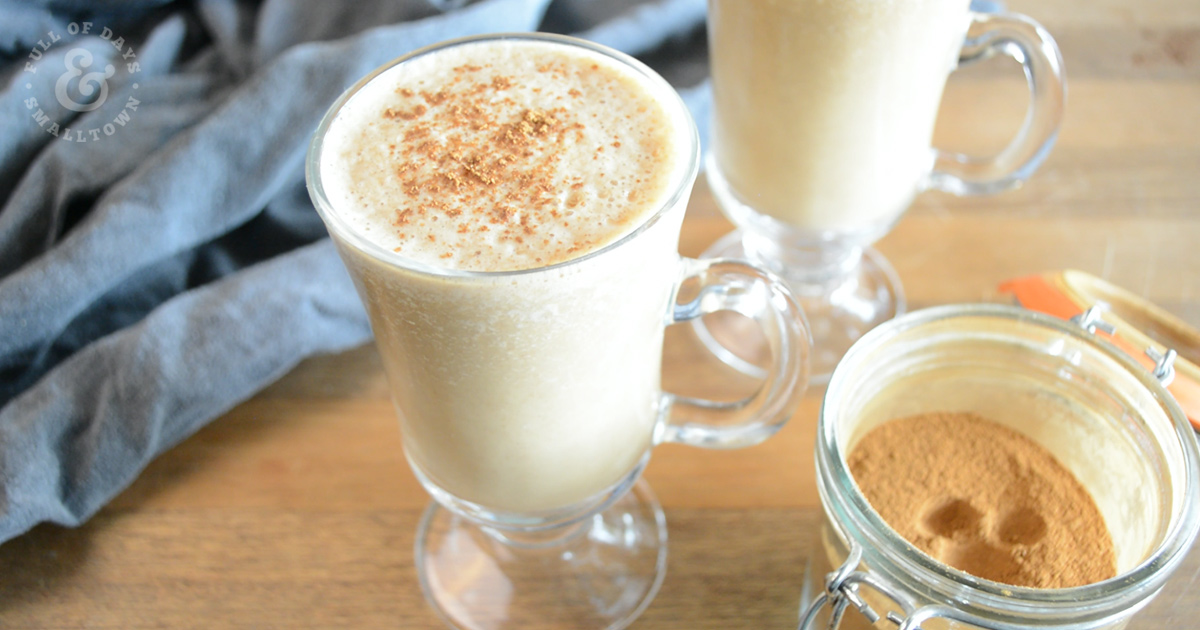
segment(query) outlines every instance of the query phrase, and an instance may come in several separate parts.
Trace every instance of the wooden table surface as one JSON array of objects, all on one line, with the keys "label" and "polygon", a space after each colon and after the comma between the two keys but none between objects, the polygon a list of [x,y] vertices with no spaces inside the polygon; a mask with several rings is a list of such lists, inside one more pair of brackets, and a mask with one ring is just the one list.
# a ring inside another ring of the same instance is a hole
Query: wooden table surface
[{"label": "wooden table surface", "polygon": [[[155,461],[133,485],[79,530],[44,525],[0,547],[0,628],[438,628],[442,625],[421,598],[412,561],[413,535],[427,498],[406,466],[378,356],[369,346],[340,355],[315,358]],[[1035,16],[1057,35],[1066,60],[1070,90],[1062,134],[1047,163],[1023,189],[988,198],[961,199],[938,193],[923,194],[895,230],[876,245],[901,275],[912,307],[995,299],[998,281],[1066,266],[1088,271],[1145,296],[1200,328],[1200,4],[1193,0],[1026,0],[1009,4]],[[811,455],[820,389],[810,392],[785,430],[762,446],[723,453],[668,446],[658,448],[645,475],[665,506],[670,532],[669,572],[660,592],[634,629],[794,628],[803,573],[819,509]],[[1018,125],[1026,103],[1023,80],[1011,62],[988,62],[953,77],[942,108],[936,142],[942,147],[986,151],[1000,147]],[[705,358],[686,330],[671,330],[664,361],[665,385],[674,391],[734,394],[750,386]],[[1183,628],[1200,626],[1200,548],[1131,628]],[[694,256],[729,229],[701,180],[696,188],[679,249]]]}]

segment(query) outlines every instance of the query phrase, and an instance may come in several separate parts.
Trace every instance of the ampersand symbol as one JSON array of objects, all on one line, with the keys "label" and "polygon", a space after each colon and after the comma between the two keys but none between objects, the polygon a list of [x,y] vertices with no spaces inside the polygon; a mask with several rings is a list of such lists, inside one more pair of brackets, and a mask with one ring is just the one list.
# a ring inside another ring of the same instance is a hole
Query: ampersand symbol
[{"label": "ampersand symbol", "polygon": [[[76,112],[87,112],[97,109],[106,101],[108,93],[107,79],[112,77],[115,72],[114,66],[110,64],[102,71],[94,71],[84,74],[83,70],[90,67],[93,62],[93,55],[85,48],[75,48],[68,52],[64,59],[66,70],[58,79],[55,86],[55,94],[58,101],[63,107]],[[69,93],[70,82],[78,77],[78,92],[86,99],[82,102],[73,99]],[[97,91],[99,96],[89,100]]]}]

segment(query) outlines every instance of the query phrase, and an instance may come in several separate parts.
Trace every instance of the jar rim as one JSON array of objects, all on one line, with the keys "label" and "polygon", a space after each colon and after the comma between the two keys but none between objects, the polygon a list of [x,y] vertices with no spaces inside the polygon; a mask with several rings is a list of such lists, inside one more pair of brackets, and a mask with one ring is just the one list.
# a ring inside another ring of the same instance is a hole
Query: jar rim
[{"label": "jar rim", "polygon": [[857,539],[856,533],[876,544],[863,544],[865,563],[886,573],[890,567],[930,588],[954,603],[989,611],[1023,612],[1042,615],[1068,612],[1075,619],[1103,619],[1149,601],[1186,555],[1200,527],[1200,505],[1193,499],[1184,499],[1181,513],[1149,556],[1136,566],[1112,578],[1087,585],[1053,590],[1010,585],[977,577],[944,564],[918,550],[886,524],[855,485],[839,443],[835,418],[852,368],[869,353],[893,337],[917,327],[958,318],[996,318],[1046,328],[1097,348],[1119,365],[1148,390],[1170,420],[1183,457],[1185,497],[1196,496],[1200,454],[1190,422],[1168,391],[1152,374],[1112,344],[1088,332],[1076,324],[1014,306],[994,304],[967,304],[941,306],[910,312],[870,331],[851,347],[831,377],[819,414],[816,450],[817,480],[823,505],[842,535]]}]

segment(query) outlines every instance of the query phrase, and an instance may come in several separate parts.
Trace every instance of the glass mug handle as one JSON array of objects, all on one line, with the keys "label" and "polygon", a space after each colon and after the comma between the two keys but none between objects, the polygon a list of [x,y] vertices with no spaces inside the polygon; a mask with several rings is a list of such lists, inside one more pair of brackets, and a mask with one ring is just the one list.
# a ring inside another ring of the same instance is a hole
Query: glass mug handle
[{"label": "glass mug handle", "polygon": [[668,325],[691,321],[710,313],[725,310],[736,312],[757,322],[767,340],[773,363],[756,393],[740,401],[722,402],[663,393],[661,410],[654,438],[655,444],[672,442],[701,447],[723,449],[750,446],[766,440],[782,427],[794,411],[808,384],[811,335],[803,312],[780,279],[770,272],[743,261],[727,259],[682,259],[683,270],[676,289],[691,279],[699,284],[696,296],[684,304],[675,303],[668,317]]},{"label": "glass mug handle", "polygon": [[1021,128],[1011,143],[996,155],[984,158],[936,150],[934,168],[928,178],[927,187],[959,195],[993,194],[1016,187],[1029,178],[1047,156],[1056,139],[1062,117],[1066,94],[1061,54],[1052,36],[1038,23],[1023,15],[973,13],[971,25],[959,57],[959,66],[989,58],[998,52],[1008,55],[1022,64],[1031,96],[1028,110]]}]

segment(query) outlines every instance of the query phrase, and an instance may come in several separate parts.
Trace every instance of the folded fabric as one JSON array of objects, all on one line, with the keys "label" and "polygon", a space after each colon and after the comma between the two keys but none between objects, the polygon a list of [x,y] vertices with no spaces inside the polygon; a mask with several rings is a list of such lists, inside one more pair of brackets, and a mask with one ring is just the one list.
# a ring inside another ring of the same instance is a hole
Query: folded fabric
[{"label": "folded fabric", "polygon": [[[594,0],[364,0],[349,4],[319,0],[200,0],[190,3],[144,0],[35,5],[0,0],[0,79],[0,470],[0,543],[43,521],[77,526],[132,481],[152,458],[282,375],[306,355],[343,350],[367,342],[371,332],[353,289],[305,192],[301,163],[313,130],[330,103],[357,79],[390,59],[430,43],[475,33],[548,29],[579,34],[637,55],[654,51],[665,76],[702,58],[704,0],[598,2]],[[702,82],[682,90],[698,121],[707,121],[708,91]]]}]

